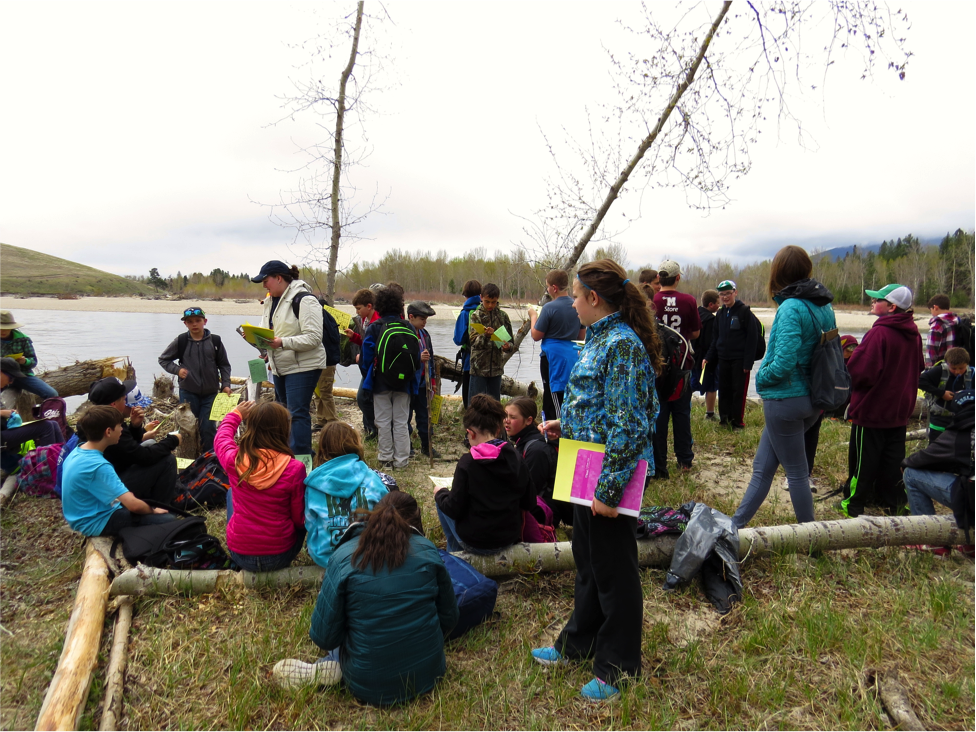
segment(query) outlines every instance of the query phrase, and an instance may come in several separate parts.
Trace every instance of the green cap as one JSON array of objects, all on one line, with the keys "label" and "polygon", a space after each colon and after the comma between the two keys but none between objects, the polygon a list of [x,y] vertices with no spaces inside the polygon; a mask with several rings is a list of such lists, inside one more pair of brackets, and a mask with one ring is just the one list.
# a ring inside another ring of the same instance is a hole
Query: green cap
[{"label": "green cap", "polygon": [[736,283],[731,280],[724,280],[719,283],[716,289],[720,291],[736,290]]},{"label": "green cap", "polygon": [[876,291],[870,290],[865,290],[865,294],[874,299],[881,300],[885,300],[904,310],[908,310],[912,307],[913,295],[911,291],[908,287],[895,283],[886,286],[880,290]]}]

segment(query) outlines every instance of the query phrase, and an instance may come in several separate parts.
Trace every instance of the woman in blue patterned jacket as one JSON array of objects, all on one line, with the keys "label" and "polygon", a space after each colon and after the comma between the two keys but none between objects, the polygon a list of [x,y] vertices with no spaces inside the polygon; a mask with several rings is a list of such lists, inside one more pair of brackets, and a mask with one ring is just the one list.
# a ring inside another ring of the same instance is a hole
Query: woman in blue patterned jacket
[{"label": "woman in blue patterned jacket", "polygon": [[654,382],[663,365],[655,323],[643,295],[618,264],[610,260],[601,260],[581,266],[573,288],[574,305],[582,325],[589,328],[589,338],[570,376],[565,392],[561,422],[546,422],[548,436],[605,444],[606,450],[592,508],[575,505],[573,553],[577,569],[574,612],[553,647],[534,649],[533,658],[544,665],[593,657],[595,678],[581,688],[582,697],[595,701],[617,697],[619,679],[624,675],[637,676],[641,668],[642,597],[636,547],[636,518],[618,514],[617,508],[625,487],[641,459],[646,460],[653,475],[653,429],[659,409]]}]

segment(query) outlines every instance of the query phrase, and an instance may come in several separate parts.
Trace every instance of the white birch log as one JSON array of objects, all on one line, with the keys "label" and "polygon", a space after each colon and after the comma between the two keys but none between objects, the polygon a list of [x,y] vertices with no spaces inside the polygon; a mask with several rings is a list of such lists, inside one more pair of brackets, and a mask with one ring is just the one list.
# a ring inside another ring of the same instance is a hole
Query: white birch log
[{"label": "white birch log", "polygon": [[101,639],[109,588],[109,570],[102,556],[89,544],[87,548],[85,563],[68,626],[64,645],[57,669],[45,696],[36,725],[36,730],[77,730],[87,697],[92,673],[96,664]]},{"label": "white birch log", "polygon": [[896,673],[884,672],[878,672],[875,677],[875,681],[882,704],[898,729],[909,731],[924,731],[926,728],[916,714],[910,702],[906,689],[900,682]]},{"label": "white birch log", "polygon": [[[963,537],[950,516],[881,517],[863,516],[855,519],[740,530],[740,557],[752,557],[767,553],[805,553],[833,549],[892,546],[922,543],[937,545],[961,544]],[[142,595],[204,594],[231,587],[266,588],[294,585],[318,588],[325,570],[316,566],[298,566],[275,572],[257,574],[224,570],[167,570],[140,566],[118,575],[112,584],[111,595]],[[543,544],[515,544],[494,555],[458,554],[486,576],[499,577],[533,573],[575,570],[571,542]],[[667,535],[655,539],[637,541],[639,566],[664,568],[670,565],[677,536]]]},{"label": "white birch log", "polygon": [[16,475],[9,475],[5,480],[0,491],[0,508],[6,507],[9,504],[17,490],[19,485]]},{"label": "white birch log", "polygon": [[125,669],[127,661],[127,646],[133,611],[133,601],[131,596],[124,596],[120,604],[116,622],[108,669],[106,676],[106,690],[103,705],[103,711],[99,729],[105,732],[116,730],[121,713]]}]

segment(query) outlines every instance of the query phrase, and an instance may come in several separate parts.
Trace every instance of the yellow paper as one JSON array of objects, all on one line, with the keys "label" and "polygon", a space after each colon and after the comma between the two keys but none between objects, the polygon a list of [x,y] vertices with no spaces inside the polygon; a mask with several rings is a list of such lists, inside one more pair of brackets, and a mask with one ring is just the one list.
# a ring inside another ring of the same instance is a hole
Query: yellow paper
[{"label": "yellow paper", "polygon": [[332,315],[336,322],[341,333],[342,332],[351,327],[352,316],[349,314],[328,305],[323,305],[323,309]]},{"label": "yellow paper", "polygon": [[5,357],[11,358],[16,360],[17,359],[23,358],[24,355],[21,351],[21,353],[17,353],[11,354]]},{"label": "yellow paper", "polygon": [[443,401],[443,397],[440,395],[434,395],[431,400],[429,413],[429,417],[432,424],[439,424],[440,413]]},{"label": "yellow paper", "polygon": [[191,465],[194,461],[190,458],[186,458],[176,457],[176,462],[178,470],[182,470],[186,468]]},{"label": "yellow paper", "polygon": [[435,487],[441,487],[451,489],[453,482],[453,477],[445,477],[429,476],[432,482]]},{"label": "yellow paper", "polygon": [[228,394],[221,392],[216,395],[210,415],[210,420],[220,422],[238,403],[240,399],[240,394]]},{"label": "yellow paper", "polygon": [[274,333],[272,329],[254,326],[246,322],[242,327],[246,341],[252,345],[258,345],[255,339],[255,336],[259,336],[269,341],[274,339]]},{"label": "yellow paper", "polygon": [[485,326],[479,323],[469,321],[469,327],[475,331],[479,335],[485,333]]}]

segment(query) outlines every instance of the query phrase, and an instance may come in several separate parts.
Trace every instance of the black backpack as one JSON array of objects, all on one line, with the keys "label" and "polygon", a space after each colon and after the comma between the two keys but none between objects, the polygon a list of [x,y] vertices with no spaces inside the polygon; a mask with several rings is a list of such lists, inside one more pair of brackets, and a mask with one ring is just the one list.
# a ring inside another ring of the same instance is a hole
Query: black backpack
[{"label": "black backpack", "polygon": [[161,524],[125,527],[119,531],[123,554],[128,562],[134,565],[141,563],[148,566],[177,569],[228,569],[232,564],[218,539],[206,533],[206,523],[203,517],[188,517]]},{"label": "black backpack", "polygon": [[679,399],[690,386],[691,378],[691,368],[694,362],[694,352],[689,342],[676,330],[656,319],[658,335],[661,343],[661,352],[664,363],[664,369],[655,381],[659,399],[663,401],[673,401]]},{"label": "black backpack", "polygon": [[811,362],[811,372],[810,395],[813,407],[827,411],[835,410],[846,404],[850,394],[851,380],[844,361],[840,339],[836,325],[829,331],[822,330],[810,304],[807,300],[801,300],[808,308],[816,330],[821,332],[820,338],[813,350]]},{"label": "black backpack", "polygon": [[415,330],[406,321],[398,320],[384,324],[378,337],[374,362],[374,375],[380,379],[382,383],[394,390],[403,390],[414,377],[421,365],[419,339]]},{"label": "black backpack", "polygon": [[954,345],[960,347],[965,348],[969,355],[970,364],[974,364],[974,348],[976,348],[976,334],[974,330],[972,322],[969,317],[959,317],[958,322],[954,327]]},{"label": "black backpack", "polygon": [[178,479],[182,489],[173,500],[173,505],[185,511],[190,511],[196,508],[217,508],[226,506],[227,493],[230,488],[228,477],[213,450],[203,454],[180,472]]},{"label": "black backpack", "polygon": [[754,361],[761,361],[764,357],[766,353],[765,326],[754,313],[750,309],[749,311],[756,323],[757,329],[757,340],[756,349],[754,357]]},{"label": "black backpack", "polygon": [[[340,335],[337,323],[332,315],[322,308],[323,324],[322,343],[326,352],[327,366],[334,366],[340,364],[341,360],[340,345]],[[327,304],[324,298],[317,297],[306,291],[296,293],[292,301],[292,307],[295,317],[299,320],[300,301],[306,297],[312,297],[322,306]]]},{"label": "black backpack", "polygon": [[[178,335],[177,341],[178,359],[182,366],[190,338],[189,332],[184,332]],[[211,332],[210,336],[215,353],[218,357],[223,347],[220,336],[212,333]]]}]

